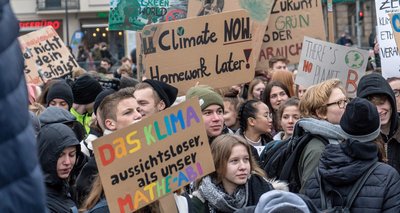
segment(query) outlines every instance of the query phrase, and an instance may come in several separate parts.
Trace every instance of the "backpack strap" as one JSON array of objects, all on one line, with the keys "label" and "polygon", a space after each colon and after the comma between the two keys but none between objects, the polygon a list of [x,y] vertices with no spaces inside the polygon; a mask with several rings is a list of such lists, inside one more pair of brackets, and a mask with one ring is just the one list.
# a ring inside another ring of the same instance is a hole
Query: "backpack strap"
[{"label": "backpack strap", "polygon": [[[368,178],[375,169],[376,168],[381,164],[377,163],[376,163],[370,167],[368,171],[363,174],[353,186],[346,199],[346,204],[344,208],[345,209],[350,210],[351,207],[354,201],[361,189],[364,185]],[[329,196],[327,197],[323,188],[323,183],[319,172],[316,168],[315,173],[317,178],[316,178],[319,185],[321,200],[321,209],[327,209],[332,208],[332,201]]]},{"label": "backpack strap", "polygon": [[346,208],[350,209],[354,201],[361,189],[364,185],[368,178],[375,169],[380,165],[379,163],[375,163],[375,164],[371,166],[367,172],[363,174],[363,176],[353,185],[352,189],[348,195],[346,199]]},{"label": "backpack strap", "polygon": [[319,185],[319,188],[321,200],[321,209],[327,209],[327,202],[325,194],[323,187],[322,180],[320,174],[318,170],[318,167],[315,171],[315,174],[317,178],[316,179]]}]

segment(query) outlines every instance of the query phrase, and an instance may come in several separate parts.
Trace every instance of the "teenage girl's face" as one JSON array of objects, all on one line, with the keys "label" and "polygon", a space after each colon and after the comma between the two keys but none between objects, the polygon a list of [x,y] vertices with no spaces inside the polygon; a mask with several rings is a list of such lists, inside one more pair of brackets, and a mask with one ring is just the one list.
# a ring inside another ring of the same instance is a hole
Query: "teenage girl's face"
[{"label": "teenage girl's face", "polygon": [[224,101],[224,112],[223,116],[226,126],[231,127],[235,126],[235,125],[237,121],[237,114],[236,110],[235,110],[233,105],[229,102],[228,101]]},{"label": "teenage girl's face", "polygon": [[265,84],[261,82],[259,83],[258,84],[254,86],[252,93],[253,97],[257,100],[261,100],[261,95],[262,93],[265,89]]},{"label": "teenage girl's face", "polygon": [[243,145],[237,145],[232,148],[231,154],[227,162],[226,169],[226,173],[222,179],[222,182],[225,190],[228,194],[232,194],[238,186],[242,185],[246,183],[251,170],[250,161],[250,156],[245,146]]},{"label": "teenage girl's face", "polygon": [[63,150],[58,159],[56,167],[57,171],[57,174],[60,179],[67,179],[69,176],[75,164],[76,160],[76,146],[70,146],[72,147],[68,147]]},{"label": "teenage girl's face", "polygon": [[290,137],[293,133],[294,127],[296,123],[300,118],[300,112],[298,106],[287,106],[283,111],[281,119],[281,125],[283,130],[285,134],[284,138],[286,139],[286,138]]},{"label": "teenage girl's face", "polygon": [[272,115],[267,105],[261,102],[258,102],[258,103],[255,107],[257,111],[256,115],[254,119],[253,125],[249,125],[249,128],[254,128],[258,133],[263,134],[270,133],[272,130]]},{"label": "teenage girl's face", "polygon": [[289,98],[285,91],[280,87],[276,86],[274,86],[271,88],[270,97],[270,102],[273,109],[273,110],[277,111],[278,110],[280,105],[282,104]]}]

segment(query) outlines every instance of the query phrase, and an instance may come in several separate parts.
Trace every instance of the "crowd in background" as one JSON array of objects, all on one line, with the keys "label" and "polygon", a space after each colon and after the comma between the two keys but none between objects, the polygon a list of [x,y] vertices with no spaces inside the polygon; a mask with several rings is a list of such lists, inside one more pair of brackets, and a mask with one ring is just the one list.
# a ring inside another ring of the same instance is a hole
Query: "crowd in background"
[{"label": "crowd in background", "polygon": [[[178,212],[319,212],[323,210],[346,208],[351,212],[400,212],[400,131],[399,126],[400,78],[384,79],[379,72],[372,71],[360,79],[357,90],[357,96],[350,101],[339,79],[331,79],[307,88],[295,84],[296,71],[288,69],[289,60],[282,57],[274,57],[269,60],[269,69],[256,71],[254,79],[250,82],[225,88],[212,88],[206,85],[197,85],[189,89],[184,96],[178,98],[178,89],[163,82],[138,77],[135,61],[135,51],[128,57],[121,58],[120,65],[115,71],[109,70],[113,63],[105,44],[101,44],[89,53],[81,47],[76,58],[78,62],[84,63],[90,58],[100,59],[94,69],[89,67],[76,69],[68,79],[52,79],[41,85],[25,84],[22,68],[23,62],[16,37],[17,29],[10,29],[0,42],[0,68],[6,74],[0,80],[0,109],[4,109],[0,124],[4,124],[2,144],[8,151],[0,153],[0,162],[3,168],[0,172],[1,182],[11,186],[0,189],[5,198],[0,205],[5,212],[109,212],[107,202],[93,153],[93,145],[96,139],[119,130],[190,98],[198,97],[204,124],[211,150],[216,171],[175,192],[174,196]],[[266,158],[270,150],[280,155],[290,145],[306,134],[312,135],[297,154],[292,171],[295,183],[274,175],[271,160]],[[161,203],[157,201],[137,211],[139,212],[159,212]],[[11,16],[10,8],[5,5],[5,14]],[[5,68],[4,61],[13,62]],[[6,23],[1,18],[0,27]],[[33,196],[21,196],[26,192]],[[29,104],[29,115],[26,109]],[[12,169],[14,163],[17,167]]]}]

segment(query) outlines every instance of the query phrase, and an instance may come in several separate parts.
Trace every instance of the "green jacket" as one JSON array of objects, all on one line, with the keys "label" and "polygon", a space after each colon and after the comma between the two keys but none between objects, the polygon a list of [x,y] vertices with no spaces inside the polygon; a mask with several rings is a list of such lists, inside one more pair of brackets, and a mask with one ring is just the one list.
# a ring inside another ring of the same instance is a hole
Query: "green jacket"
[{"label": "green jacket", "polygon": [[71,114],[75,116],[77,121],[83,125],[87,134],[89,134],[90,129],[89,125],[90,127],[91,118],[91,114],[87,113],[86,113],[82,115],[79,113],[73,108],[70,109]]}]

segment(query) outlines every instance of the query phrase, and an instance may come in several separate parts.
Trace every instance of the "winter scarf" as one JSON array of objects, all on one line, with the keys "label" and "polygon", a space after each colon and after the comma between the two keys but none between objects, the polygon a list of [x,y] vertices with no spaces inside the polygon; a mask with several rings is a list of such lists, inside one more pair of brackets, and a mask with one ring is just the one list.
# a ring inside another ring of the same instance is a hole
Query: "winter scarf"
[{"label": "winter scarf", "polygon": [[312,118],[304,118],[300,120],[299,120],[297,125],[301,127],[305,130],[313,134],[320,135],[328,139],[330,144],[338,144],[342,141],[346,139],[347,139],[343,131],[339,125],[335,125],[324,120],[320,120]]},{"label": "winter scarf", "polygon": [[237,187],[237,188],[232,195],[228,195],[223,188],[222,183],[217,185],[216,185],[209,175],[203,178],[203,179],[199,187],[199,192],[202,197],[207,201],[210,208],[210,212],[233,212],[241,208],[246,206],[248,197],[247,193],[248,185],[247,183],[244,185]]}]

